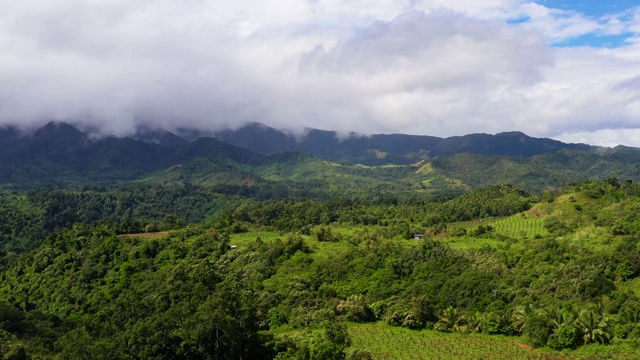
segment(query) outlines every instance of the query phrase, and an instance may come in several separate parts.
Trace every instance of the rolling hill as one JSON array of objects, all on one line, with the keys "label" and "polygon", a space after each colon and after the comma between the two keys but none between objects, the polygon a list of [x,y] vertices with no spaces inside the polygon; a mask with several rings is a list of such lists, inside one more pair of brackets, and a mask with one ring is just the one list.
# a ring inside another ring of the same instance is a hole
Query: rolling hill
[{"label": "rolling hill", "polygon": [[249,187],[262,185],[303,191],[316,190],[343,193],[379,191],[406,192],[427,192],[458,191],[499,183],[510,183],[534,192],[561,186],[572,181],[613,178],[637,180],[640,176],[640,150],[628,147],[602,148],[579,144],[566,144],[554,140],[534,138],[515,132],[494,135],[476,134],[445,139],[425,136],[393,135],[354,136],[340,141],[333,132],[310,130],[306,137],[298,139],[264,125],[252,124],[235,131],[220,132],[213,137],[185,138],[165,131],[143,132],[127,138],[108,137],[96,139],[66,123],[50,123],[28,135],[12,128],[0,129],[0,184],[23,187],[55,183],[109,182],[138,181],[160,184],[193,184],[206,186],[229,185]]}]

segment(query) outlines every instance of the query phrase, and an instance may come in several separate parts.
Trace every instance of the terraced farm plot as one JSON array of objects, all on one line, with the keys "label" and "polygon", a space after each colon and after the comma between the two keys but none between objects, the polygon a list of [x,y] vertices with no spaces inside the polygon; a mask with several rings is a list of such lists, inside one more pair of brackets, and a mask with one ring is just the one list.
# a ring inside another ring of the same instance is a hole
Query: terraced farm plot
[{"label": "terraced farm plot", "polygon": [[628,344],[612,345],[604,345],[594,344],[582,347],[575,351],[559,352],[547,349],[535,349],[523,343],[521,338],[516,337],[494,336],[475,334],[443,333],[430,330],[417,331],[399,327],[394,327],[380,322],[372,324],[350,324],[349,330],[353,343],[352,348],[365,349],[370,352],[375,360],[419,360],[423,359],[446,360],[476,360],[480,359],[503,360],[581,360],[624,359],[640,359],[640,352]]},{"label": "terraced farm plot", "polygon": [[503,360],[520,359],[563,359],[567,357],[532,348],[524,344],[520,343],[521,339],[495,336],[450,334],[433,331],[417,331],[399,327],[392,327],[380,322],[375,324],[355,324],[349,327],[349,331],[353,341],[353,348],[365,349],[371,352],[375,360],[396,359],[400,360],[423,359],[458,359],[463,360],[490,359]]},{"label": "terraced farm plot", "polygon": [[264,241],[268,241],[280,237],[280,234],[277,232],[259,231],[261,232],[252,232],[233,234],[230,235],[230,241],[232,245],[240,245],[245,244],[254,240],[259,237]]},{"label": "terraced farm plot", "polygon": [[533,238],[537,235],[544,236],[548,234],[547,230],[544,226],[544,219],[530,216],[524,216],[520,214],[496,221],[492,225],[495,232],[508,237],[520,239],[529,238]]}]

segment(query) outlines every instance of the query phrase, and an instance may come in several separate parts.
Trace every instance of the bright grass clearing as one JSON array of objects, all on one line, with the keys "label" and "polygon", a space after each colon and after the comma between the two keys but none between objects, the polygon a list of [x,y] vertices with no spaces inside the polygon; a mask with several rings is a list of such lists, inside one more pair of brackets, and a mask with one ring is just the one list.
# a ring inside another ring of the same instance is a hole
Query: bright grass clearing
[{"label": "bright grass clearing", "polygon": [[548,232],[544,225],[544,218],[537,218],[526,213],[522,213],[507,218],[496,221],[491,225],[496,233],[512,238],[523,239],[530,239],[539,236],[546,236]]},{"label": "bright grass clearing", "polygon": [[133,238],[137,238],[146,240],[159,239],[167,237],[171,235],[171,231],[161,231],[159,232],[138,233],[130,234],[125,234],[119,235],[120,237]]},{"label": "bright grass clearing", "polygon": [[410,330],[405,328],[391,326],[381,322],[366,324],[350,324],[349,331],[353,341],[352,348],[365,349],[370,352],[375,360],[419,360],[423,359],[444,360],[476,360],[480,359],[503,360],[534,360],[538,359],[551,360],[567,360],[624,359],[640,359],[640,354],[636,350],[614,345],[605,346],[593,345],[582,347],[577,351],[563,352],[558,352],[547,349],[535,349],[525,344],[521,338],[490,335],[474,334],[444,333],[431,330]]},{"label": "bright grass clearing", "polygon": [[495,249],[499,249],[500,247],[505,245],[505,242],[492,238],[480,238],[465,236],[461,237],[449,237],[439,240],[449,245],[453,249],[461,250],[478,249],[488,246]]},{"label": "bright grass clearing", "polygon": [[275,238],[282,237],[278,232],[260,231],[258,232],[251,232],[232,234],[230,236],[230,243],[234,245],[243,245],[255,240],[259,237],[261,240],[266,241],[274,240]]},{"label": "bright grass clearing", "polygon": [[395,359],[399,360],[426,359],[452,359],[468,360],[483,359],[564,359],[565,357],[532,348],[526,344],[522,344],[520,339],[500,336],[466,335],[455,333],[447,333],[425,330],[419,331],[390,326],[384,323],[377,323],[373,324],[353,324],[348,328],[353,341],[353,348],[365,349],[371,352],[375,360]]}]

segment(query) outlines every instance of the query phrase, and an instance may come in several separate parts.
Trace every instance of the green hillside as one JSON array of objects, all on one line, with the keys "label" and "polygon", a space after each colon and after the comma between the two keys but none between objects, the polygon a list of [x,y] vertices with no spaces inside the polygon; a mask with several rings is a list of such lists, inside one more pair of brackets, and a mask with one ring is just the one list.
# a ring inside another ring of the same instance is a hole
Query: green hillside
[{"label": "green hillside", "polygon": [[262,183],[279,184],[292,188],[301,188],[323,193],[358,193],[375,191],[439,193],[454,191],[458,192],[499,183],[507,183],[540,194],[545,190],[561,188],[572,181],[605,180],[609,177],[640,179],[640,151],[629,150],[625,153],[614,152],[601,154],[589,152],[564,150],[557,153],[535,156],[531,158],[501,157],[467,154],[461,154],[429,160],[424,160],[412,165],[395,165],[373,166],[340,164],[297,153],[288,153],[266,157],[261,163],[241,164],[230,162],[223,163],[202,158],[150,175],[148,180],[155,183],[190,183],[210,186],[218,184],[233,184],[251,186]]},{"label": "green hillside", "polygon": [[[277,152],[266,156],[207,137],[189,141],[169,133],[145,134],[152,142],[129,138],[94,139],[66,124],[51,124],[26,137],[9,128],[0,131],[0,347],[3,359],[389,359],[420,358],[425,352],[442,359],[512,358],[543,359],[640,358],[640,184],[640,151],[629,148],[589,148],[530,138],[523,134],[479,135],[446,139],[394,136],[354,138],[317,156],[296,152]],[[318,149],[335,134],[318,131],[307,146]],[[269,140],[258,136],[249,141],[268,149]],[[343,160],[361,158],[366,165]],[[430,141],[431,151],[418,147]]]},{"label": "green hillside", "polygon": [[[407,358],[430,351],[436,358],[566,358],[570,359],[633,358],[640,356],[640,224],[640,185],[611,178],[604,182],[583,182],[537,196],[506,184],[480,188],[459,195],[421,196],[336,197],[329,194],[326,199],[263,199],[250,193],[224,194],[210,187],[142,184],[112,187],[95,186],[2,192],[0,227],[2,264],[0,268],[0,353],[6,358],[338,359]],[[296,172],[284,173],[283,178],[295,179]],[[280,171],[267,165],[263,173]],[[424,234],[424,239],[413,239],[416,233]]]},{"label": "green hillside", "polygon": [[428,163],[422,172],[428,174],[433,178],[449,179],[456,183],[465,185],[469,188],[481,186],[486,186],[497,183],[509,183],[528,190],[538,192],[551,188],[560,188],[573,181],[596,180],[604,180],[609,177],[637,180],[640,176],[640,152],[633,150],[601,154],[579,151],[562,150],[554,153],[536,156],[529,158],[495,157],[469,154],[459,154],[449,157],[435,159]]},{"label": "green hillside", "polygon": [[398,134],[378,134],[367,136],[352,133],[347,136],[331,131],[310,129],[302,136],[295,136],[258,123],[252,123],[238,129],[221,131],[211,135],[225,142],[262,154],[273,154],[296,151],[308,154],[334,162],[358,163],[372,166],[390,164],[409,165],[429,158],[444,157],[465,153],[489,156],[507,156],[517,158],[529,158],[533,156],[552,153],[562,150],[577,150],[594,153],[598,148],[583,144],[566,144],[555,140],[530,137],[520,132],[507,132],[494,135],[484,134],[474,134],[445,138]]},{"label": "green hillside", "polygon": [[[417,192],[436,194],[458,192],[499,183],[508,183],[539,194],[550,188],[559,188],[573,181],[604,180],[609,177],[638,180],[640,176],[640,150],[632,148],[598,148],[560,143],[552,140],[530,138],[520,133],[489,135],[479,134],[445,139],[399,135],[348,138],[341,142],[330,132],[312,132],[307,139],[299,144],[294,139],[290,149],[303,152],[280,152],[264,155],[211,138],[199,138],[191,142],[169,133],[153,136],[153,143],[137,139],[111,137],[96,139],[67,124],[52,123],[27,136],[10,129],[3,129],[0,149],[0,186],[16,188],[34,188],[59,184],[120,183],[135,181],[165,186],[192,185],[211,187],[243,187],[244,192],[262,192],[266,188],[277,196],[318,197],[384,192],[405,193],[409,196]],[[230,136],[242,145],[263,144],[258,147],[265,152],[272,140],[267,134],[286,143],[287,136],[260,128],[242,133],[246,140]]]}]

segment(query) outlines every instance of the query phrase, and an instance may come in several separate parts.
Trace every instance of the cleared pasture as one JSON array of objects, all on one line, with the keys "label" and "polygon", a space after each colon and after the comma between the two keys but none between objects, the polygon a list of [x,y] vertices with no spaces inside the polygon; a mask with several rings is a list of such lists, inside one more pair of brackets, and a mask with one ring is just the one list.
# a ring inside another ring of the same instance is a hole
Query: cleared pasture
[{"label": "cleared pasture", "polygon": [[369,351],[375,360],[418,360],[423,359],[446,360],[477,360],[481,359],[502,360],[522,359],[527,360],[572,360],[619,359],[640,359],[640,352],[624,345],[591,345],[582,347],[576,351],[559,352],[546,349],[537,349],[523,343],[523,339],[516,337],[494,336],[474,334],[445,333],[429,330],[420,331],[390,326],[381,322],[370,324],[350,324],[349,331],[353,342],[352,349],[364,349]]},{"label": "cleared pasture", "polygon": [[523,213],[499,220],[492,223],[491,225],[496,233],[509,237],[519,239],[529,239],[534,238],[537,236],[546,236],[548,232],[544,225],[544,218],[539,218],[531,216],[525,213]]},{"label": "cleared pasture", "polygon": [[261,240],[266,241],[272,240],[282,236],[278,232],[264,231],[259,231],[255,232],[251,232],[232,234],[230,236],[230,240],[231,244],[238,245],[242,245],[253,241],[259,237]]},{"label": "cleared pasture", "polygon": [[464,359],[474,360],[482,359],[564,359],[564,357],[532,348],[527,345],[520,343],[520,339],[495,336],[451,334],[425,330],[421,331],[410,330],[405,328],[389,326],[383,323],[374,324],[355,324],[349,327],[349,331],[353,341],[353,348],[365,349],[371,352],[374,359],[386,360],[437,359],[445,360]]},{"label": "cleared pasture", "polygon": [[119,237],[126,238],[137,238],[147,240],[157,239],[161,239],[167,237],[171,235],[171,231],[162,231],[158,232],[139,233],[129,234],[123,234],[119,235]]},{"label": "cleared pasture", "polygon": [[450,237],[441,239],[441,241],[449,245],[453,249],[461,250],[478,249],[488,246],[495,249],[499,249],[505,243],[494,238],[480,238],[465,236],[461,237]]}]

